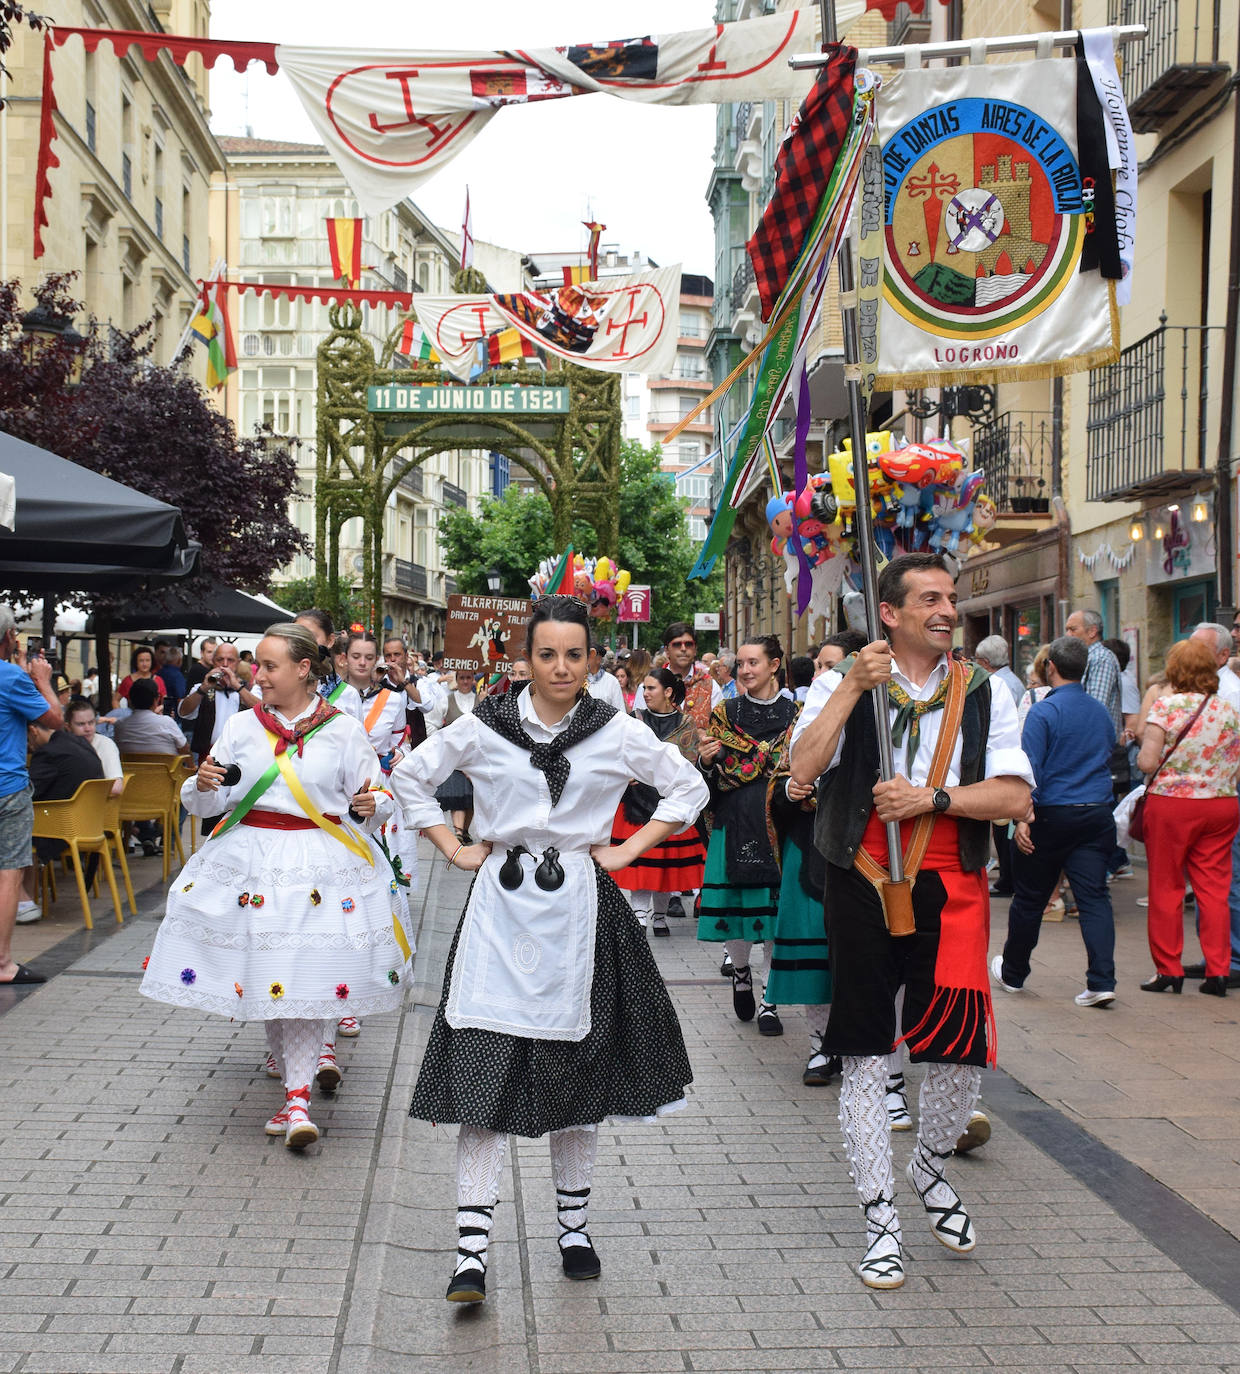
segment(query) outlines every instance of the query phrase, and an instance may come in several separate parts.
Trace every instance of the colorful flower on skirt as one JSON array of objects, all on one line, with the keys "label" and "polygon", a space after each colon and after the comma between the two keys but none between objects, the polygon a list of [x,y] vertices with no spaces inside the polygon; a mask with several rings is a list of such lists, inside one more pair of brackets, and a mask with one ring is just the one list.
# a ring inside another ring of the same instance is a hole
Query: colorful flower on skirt
[{"label": "colorful flower on skirt", "polygon": [[150,959],[150,956],[146,956],[142,962],[142,969],[145,971],[148,967]]},{"label": "colorful flower on skirt", "polygon": [[254,908],[260,908],[264,905],[265,897],[261,894],[253,894],[250,898],[250,906]]},{"label": "colorful flower on skirt", "polygon": [[740,770],[742,776],[751,776],[756,770],[756,764],[751,760],[746,760],[741,763]]},{"label": "colorful flower on skirt", "polygon": [[341,903],[342,909],[345,913],[352,913],[355,909],[355,901],[351,898],[344,898]]},{"label": "colorful flower on skirt", "polygon": [[312,905],[317,906],[322,902],[321,892],[316,888],[310,892],[310,901]]},{"label": "colorful flower on skirt", "polygon": [[336,991],[336,995],[338,999],[343,1000],[347,999],[349,995],[349,989],[346,983],[337,984]]},{"label": "colorful flower on skirt", "polygon": [[187,967],[181,971],[180,976],[181,981],[187,985],[193,984],[196,980],[196,973],[194,969]]},{"label": "colorful flower on skirt", "polygon": [[188,892],[193,886],[193,880],[182,887],[182,892]]},{"label": "colorful flower on skirt", "polygon": [[236,995],[241,999],[244,995],[243,988],[240,983],[234,982],[234,988]]},{"label": "colorful flower on skirt", "polygon": [[246,892],[239,895],[238,900],[238,905],[244,908],[250,904],[250,894]]},{"label": "colorful flower on skirt", "polygon": [[283,985],[279,982],[273,982],[269,988],[269,995],[274,999],[279,999],[283,997],[284,993]]},{"label": "colorful flower on skirt", "polygon": [[730,767],[736,765],[736,756],[731,754],[725,756],[725,764]]},{"label": "colorful flower on skirt", "polygon": [[398,972],[394,969],[391,969],[388,974],[389,982],[393,985],[398,984],[400,980]]}]

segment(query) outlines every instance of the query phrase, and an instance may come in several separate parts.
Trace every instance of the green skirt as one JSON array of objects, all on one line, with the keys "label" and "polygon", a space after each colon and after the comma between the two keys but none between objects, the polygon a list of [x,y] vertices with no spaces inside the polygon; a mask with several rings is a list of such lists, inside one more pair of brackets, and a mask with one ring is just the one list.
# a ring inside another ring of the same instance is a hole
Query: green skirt
[{"label": "green skirt", "polygon": [[740,885],[727,881],[725,828],[717,826],[712,832],[707,853],[701,896],[697,937],[700,941],[721,942],[735,939],[761,943],[772,937],[778,905],[778,890],[768,885]]},{"label": "green skirt", "polygon": [[817,1005],[830,1003],[832,995],[823,905],[806,894],[800,881],[802,854],[797,844],[790,842],[784,846],[782,876],[765,999],[775,1005]]}]

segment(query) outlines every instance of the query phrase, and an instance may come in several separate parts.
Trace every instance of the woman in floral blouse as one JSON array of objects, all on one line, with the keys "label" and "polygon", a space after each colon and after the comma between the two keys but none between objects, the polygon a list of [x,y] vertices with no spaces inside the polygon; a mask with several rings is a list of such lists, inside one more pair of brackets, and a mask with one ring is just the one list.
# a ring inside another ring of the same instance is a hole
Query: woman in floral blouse
[{"label": "woman in floral blouse", "polygon": [[1190,640],[1175,644],[1167,659],[1168,692],[1152,704],[1143,733],[1137,768],[1148,776],[1144,821],[1149,880],[1148,936],[1157,974],[1141,986],[1146,991],[1182,991],[1183,900],[1187,876],[1197,900],[1199,930],[1206,975],[1199,991],[1218,996],[1226,995],[1231,956],[1229,905],[1232,842],[1240,822],[1237,800],[1237,771],[1240,766],[1240,715],[1217,695],[1218,681],[1214,655],[1203,642]]}]

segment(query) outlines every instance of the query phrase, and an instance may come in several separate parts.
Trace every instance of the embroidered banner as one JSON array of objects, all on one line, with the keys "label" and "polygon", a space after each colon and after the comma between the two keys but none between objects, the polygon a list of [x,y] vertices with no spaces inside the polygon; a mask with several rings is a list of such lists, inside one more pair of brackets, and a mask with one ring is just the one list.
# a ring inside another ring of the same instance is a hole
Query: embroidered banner
[{"label": "embroidered banner", "polygon": [[1111,362],[1117,357],[1119,330],[1113,283],[1078,269],[1087,228],[1076,136],[1076,65],[1072,59],[1053,58],[1017,64],[901,71],[885,79],[879,98],[879,136],[883,158],[885,263],[876,385],[880,387],[941,386],[983,378],[998,381],[1066,374]]},{"label": "embroidered banner", "polygon": [[475,362],[475,345],[498,331],[513,328],[543,351],[590,368],[616,372],[670,374],[675,360],[679,325],[680,265],[644,273],[608,278],[600,282],[565,285],[552,291],[497,295],[415,296],[415,311],[446,371],[466,381]]},{"label": "embroidered banner", "polygon": [[[611,41],[529,49],[425,52],[319,49],[279,44],[275,56],[366,213],[378,213],[398,203],[476,137],[500,108],[598,92],[640,102],[676,105],[803,97],[813,74],[791,70],[788,57],[817,47],[817,13],[810,7],[692,31]],[[864,11],[864,5],[852,0],[842,6],[846,19]]]}]

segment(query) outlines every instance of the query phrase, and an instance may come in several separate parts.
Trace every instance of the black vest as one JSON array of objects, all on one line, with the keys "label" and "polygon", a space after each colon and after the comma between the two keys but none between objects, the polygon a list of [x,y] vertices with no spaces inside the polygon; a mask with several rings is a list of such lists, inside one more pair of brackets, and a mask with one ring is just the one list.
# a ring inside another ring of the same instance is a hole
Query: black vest
[{"label": "black vest", "polygon": [[[879,752],[871,692],[864,693],[846,723],[843,750],[839,764],[819,779],[814,844],[830,864],[845,868],[852,867],[873,808],[872,789],[879,775]],[[962,744],[960,786],[983,780],[991,711],[990,684],[984,684],[966,697],[961,728]],[[965,871],[983,870],[989,858],[990,822],[957,818],[960,858]]]}]

